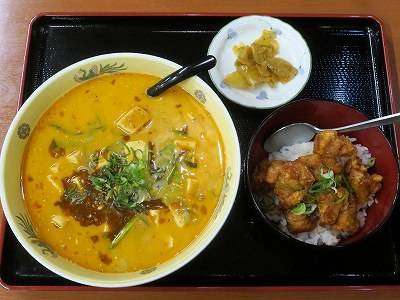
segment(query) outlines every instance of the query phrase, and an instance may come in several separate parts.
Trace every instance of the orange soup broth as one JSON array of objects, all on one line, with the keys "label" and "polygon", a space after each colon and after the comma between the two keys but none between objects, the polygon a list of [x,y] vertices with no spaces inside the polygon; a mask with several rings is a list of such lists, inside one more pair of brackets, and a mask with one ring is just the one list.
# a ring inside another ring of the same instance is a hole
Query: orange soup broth
[{"label": "orange soup broth", "polygon": [[[225,169],[223,144],[218,130],[211,116],[200,103],[180,87],[175,87],[154,98],[148,97],[145,93],[146,88],[157,82],[159,78],[142,74],[115,74],[99,77],[83,83],[55,102],[41,118],[30,136],[25,153],[21,177],[24,198],[34,228],[39,237],[60,255],[83,267],[102,272],[114,272],[135,271],[155,266],[173,257],[191,243],[201,232],[209,220],[215,208],[221,193]],[[60,206],[55,205],[63,193],[62,179],[69,176],[80,167],[87,166],[90,154],[117,142],[126,140],[128,136],[115,126],[115,121],[123,114],[138,105],[152,115],[150,122],[137,132],[129,136],[130,140],[152,141],[155,145],[161,145],[172,138],[172,129],[181,128],[183,124],[188,124],[190,135],[196,137],[198,166],[195,172],[204,197],[197,205],[201,207],[197,222],[179,228],[170,212],[162,212],[162,222],[148,224],[138,217],[133,227],[115,248],[109,249],[111,240],[104,235],[104,225],[81,226],[75,219],[71,218],[62,226],[56,226],[52,220],[54,216],[64,216]],[[62,157],[56,158],[50,155],[49,146],[53,140],[61,141],[66,154]]]}]

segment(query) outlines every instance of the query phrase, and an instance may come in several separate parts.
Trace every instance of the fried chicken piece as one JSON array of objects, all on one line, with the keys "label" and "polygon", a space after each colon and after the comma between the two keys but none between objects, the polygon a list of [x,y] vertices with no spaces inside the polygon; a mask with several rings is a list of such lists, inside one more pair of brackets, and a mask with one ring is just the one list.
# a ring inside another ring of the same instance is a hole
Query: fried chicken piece
[{"label": "fried chicken piece", "polygon": [[265,181],[269,183],[270,184],[275,184],[279,179],[282,173],[285,169],[285,164],[287,164],[287,162],[278,160],[273,160],[272,162],[271,160],[265,171]]},{"label": "fried chicken piece", "polygon": [[297,159],[301,162],[304,163],[307,167],[311,169],[313,173],[315,179],[318,179],[320,176],[320,169],[323,164],[321,157],[317,154],[309,154],[307,155],[301,156]]},{"label": "fried chicken piece", "polygon": [[274,160],[267,163],[263,162],[259,167],[258,171],[253,178],[255,182],[260,182],[264,181],[274,187],[274,193],[280,200],[280,206],[285,210],[298,204],[304,197],[308,189],[314,181],[314,177],[310,169],[305,164],[298,160],[294,161],[284,161]]},{"label": "fried chicken piece", "polygon": [[290,190],[286,187],[282,187],[276,186],[274,190],[276,196],[280,199],[279,206],[284,210],[291,208],[295,206],[302,201],[306,193],[306,190],[304,189],[296,191],[292,191]]},{"label": "fried chicken piece", "polygon": [[341,156],[352,156],[358,153],[356,148],[349,139],[342,135],[339,135],[336,131],[332,130],[325,130],[317,134],[314,141],[314,146],[313,153],[321,155],[321,157],[330,157],[337,158]]},{"label": "fried chicken piece", "polygon": [[[288,161],[272,160],[267,166],[265,175],[265,179],[268,183],[275,184],[279,182],[285,185],[288,185],[296,190],[299,185],[304,186],[312,184],[314,180],[313,174],[312,173],[307,166],[307,165],[298,160],[292,161]],[[260,168],[260,172],[266,168]]]},{"label": "fried chicken piece", "polygon": [[322,157],[321,155],[317,154],[310,154],[299,157],[298,160],[305,164],[311,169],[312,169],[315,179],[318,180],[320,176],[321,168],[322,167],[326,167],[329,169],[333,170],[334,173],[337,174],[341,173],[343,171],[343,167],[339,160],[337,158],[331,157]]},{"label": "fried chicken piece", "polygon": [[320,194],[317,203],[320,215],[320,219],[319,221],[320,225],[324,227],[334,224],[337,220],[342,208],[346,201],[342,201],[338,203],[338,201],[350,193],[344,188],[340,187],[336,193],[332,190],[326,191]]},{"label": "fried chicken piece", "polygon": [[[255,188],[259,190],[266,190],[273,189],[273,186],[267,182],[274,182],[277,180],[273,178],[279,175],[278,174],[268,173],[269,168],[272,163],[277,164],[283,163],[283,161],[271,161],[266,158],[265,158],[258,164],[255,172],[252,177],[252,183]],[[267,176],[271,176],[272,178],[267,179]],[[273,169],[278,170],[278,167]]]},{"label": "fried chicken piece", "polygon": [[298,233],[311,231],[316,228],[317,224],[318,218],[314,216],[309,216],[302,214],[303,215],[298,215],[294,213],[290,210],[286,210],[285,216],[287,221],[287,227],[289,231],[293,234],[297,234]]},{"label": "fried chicken piece", "polygon": [[323,166],[327,167],[327,168],[332,170],[335,174],[338,174],[343,172],[343,166],[339,159],[335,157],[321,157],[322,163],[323,161]]},{"label": "fried chicken piece", "polygon": [[357,214],[358,208],[357,201],[350,193],[349,197],[349,201],[343,205],[343,206],[336,222],[333,226],[333,228],[341,232],[347,233],[347,234],[351,235],[355,233],[359,230],[360,226],[360,222],[358,218],[357,219]]},{"label": "fried chicken piece", "polygon": [[358,157],[353,157],[349,160],[348,160],[345,166],[345,170],[347,174],[347,179],[350,184],[354,190],[358,203],[362,205],[366,204],[370,200],[369,196],[378,192],[382,188],[382,184],[383,176],[376,174],[369,174],[366,166],[362,164],[362,160]]}]

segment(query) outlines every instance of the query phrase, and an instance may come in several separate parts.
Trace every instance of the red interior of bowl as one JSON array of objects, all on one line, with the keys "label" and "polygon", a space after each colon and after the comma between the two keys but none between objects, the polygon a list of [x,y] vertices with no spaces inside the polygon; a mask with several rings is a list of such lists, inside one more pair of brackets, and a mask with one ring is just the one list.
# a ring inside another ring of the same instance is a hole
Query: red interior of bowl
[{"label": "red interior of bowl", "polygon": [[[290,124],[298,122],[304,122],[309,123],[321,128],[333,128],[367,120],[368,118],[362,113],[355,109],[343,104],[336,102],[324,100],[302,100],[293,102],[277,110],[266,119],[260,126],[258,131],[253,138],[248,155],[248,176],[253,173],[256,166],[260,160],[268,155],[263,148],[263,144],[266,138],[277,129]],[[376,159],[375,165],[372,167],[372,171],[383,176],[383,189],[377,193],[377,198],[378,202],[370,207],[367,212],[368,214],[364,227],[356,234],[340,242],[338,246],[343,246],[364,238],[369,234],[377,229],[389,216],[397,196],[399,182],[398,161],[388,141],[380,129],[376,128],[371,128],[358,131],[346,133],[347,136],[356,138],[358,143],[369,148],[371,153]]]}]

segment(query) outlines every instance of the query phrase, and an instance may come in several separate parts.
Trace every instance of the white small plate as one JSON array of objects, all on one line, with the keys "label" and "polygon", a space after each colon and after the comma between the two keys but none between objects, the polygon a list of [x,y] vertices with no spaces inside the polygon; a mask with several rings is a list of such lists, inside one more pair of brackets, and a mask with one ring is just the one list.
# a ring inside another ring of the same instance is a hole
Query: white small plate
[{"label": "white small plate", "polygon": [[[311,54],[306,42],[299,32],[288,24],[276,18],[265,16],[245,16],[234,20],[222,28],[213,39],[208,50],[208,54],[214,55],[217,59],[217,66],[208,71],[214,84],[223,95],[235,103],[252,108],[264,109],[277,107],[291,100],[298,95],[308,81],[311,71]],[[276,87],[272,88],[267,84],[261,85],[254,89],[246,89],[232,88],[222,82],[227,75],[235,71],[234,64],[237,58],[233,51],[233,47],[241,42],[247,45],[249,45],[261,36],[264,29],[272,30],[276,32],[276,37],[279,44],[279,53],[277,56],[289,61],[294,67],[298,69],[298,74],[290,81],[284,84],[278,83]]]}]

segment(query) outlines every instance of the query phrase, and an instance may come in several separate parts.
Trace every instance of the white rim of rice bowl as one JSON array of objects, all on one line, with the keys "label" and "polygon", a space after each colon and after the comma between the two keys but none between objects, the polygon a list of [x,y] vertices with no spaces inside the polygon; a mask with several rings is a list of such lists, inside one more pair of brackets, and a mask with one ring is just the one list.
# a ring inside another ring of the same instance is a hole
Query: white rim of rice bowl
[{"label": "white rim of rice bowl", "polygon": [[[31,242],[15,218],[22,209],[16,207],[22,204],[11,205],[12,200],[23,201],[16,199],[3,187],[0,191],[1,202],[6,219],[16,237],[25,250],[41,264],[54,273],[69,280],[82,284],[91,286],[112,288],[136,286],[155,281],[172,273],[191,261],[208,246],[219,232],[228,217],[233,206],[240,182],[240,169],[241,165],[239,141],[235,127],[228,111],[216,93],[197,75],[186,80],[194,81],[194,86],[199,87],[216,102],[214,109],[216,114],[222,114],[226,116],[224,122],[227,129],[230,129],[233,148],[229,150],[235,153],[232,169],[236,168],[233,173],[228,194],[234,198],[229,201],[224,201],[224,205],[219,206],[220,211],[212,216],[215,220],[207,224],[200,236],[178,255],[167,261],[169,265],[167,269],[160,268],[148,274],[141,274],[140,278],[130,275],[139,272],[123,273],[103,273],[86,269],[78,266],[60,256],[54,258],[44,255],[36,244]],[[11,163],[6,159],[13,156],[20,157],[26,147],[18,147],[18,138],[16,133],[22,121],[29,120],[35,124],[40,116],[30,117],[31,110],[41,102],[47,102],[39,104],[42,114],[55,101],[69,90],[81,83],[64,83],[72,79],[77,70],[97,64],[115,60],[132,59],[144,59],[150,62],[161,64],[159,77],[166,76],[182,66],[163,58],[146,54],[136,53],[111,53],[88,58],[77,62],[59,71],[48,79],[33,92],[17,112],[8,130],[3,144],[0,162],[0,183],[2,187],[19,180],[11,177],[20,172],[20,169],[10,172],[10,165],[18,163]],[[38,97],[49,98],[48,94],[53,94],[54,101],[36,101]],[[54,83],[61,86],[60,90],[50,91]],[[189,83],[182,83],[182,88],[188,87]],[[23,212],[28,215],[25,209]],[[15,157],[14,161],[19,159]]]},{"label": "white rim of rice bowl", "polygon": [[[280,106],[295,98],[303,89],[308,81],[310,76],[312,65],[311,53],[305,40],[299,32],[290,25],[277,18],[266,16],[251,15],[238,18],[221,28],[212,41],[208,50],[208,54],[214,55],[217,59],[217,66],[208,71],[212,81],[216,88],[228,99],[235,103],[249,108],[264,109],[272,108]],[[264,29],[272,30],[276,32],[276,38],[279,44],[279,54],[276,56],[287,60],[298,70],[298,74],[290,81],[286,84],[278,83],[274,89],[265,84],[259,85],[253,89],[242,89],[230,87],[223,82],[226,76],[235,70],[234,64],[236,60],[236,56],[233,51],[233,47],[241,42],[247,45],[249,45],[261,36]]]}]

